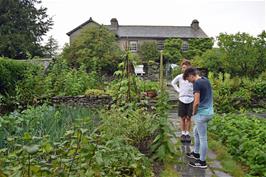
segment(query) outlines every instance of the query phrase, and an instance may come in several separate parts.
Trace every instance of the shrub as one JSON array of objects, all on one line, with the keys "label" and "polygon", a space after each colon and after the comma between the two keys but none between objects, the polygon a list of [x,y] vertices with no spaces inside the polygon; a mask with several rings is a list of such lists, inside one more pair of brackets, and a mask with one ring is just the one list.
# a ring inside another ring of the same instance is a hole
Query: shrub
[{"label": "shrub", "polygon": [[145,43],[141,44],[139,52],[140,58],[141,56],[142,61],[148,62],[149,60],[156,61],[157,61],[160,55],[159,51],[157,49],[157,44],[154,42],[143,42]]},{"label": "shrub", "polygon": [[21,61],[17,61],[5,58],[0,58],[0,94],[7,95],[14,95],[15,93],[15,89],[17,82],[24,79],[26,71],[30,69],[33,72],[38,70],[37,67],[29,63]]},{"label": "shrub", "polygon": [[222,113],[234,112],[239,111],[242,109],[248,109],[252,107],[265,107],[265,92],[266,82],[258,78],[251,80],[247,78],[239,78],[237,77],[231,78],[230,74],[225,74],[219,73],[218,77],[215,77],[211,71],[208,76],[213,88],[214,101],[214,105],[217,112]]},{"label": "shrub", "polygon": [[72,69],[68,67],[67,63],[63,58],[59,58],[52,67],[49,71],[48,74],[45,79],[46,88],[46,92],[48,96],[57,96],[55,95],[64,96],[69,96],[80,95],[85,93],[86,89],[91,88],[97,88],[101,80],[97,73],[93,71],[94,72],[88,73],[86,72],[84,67],[82,66],[78,69]]}]

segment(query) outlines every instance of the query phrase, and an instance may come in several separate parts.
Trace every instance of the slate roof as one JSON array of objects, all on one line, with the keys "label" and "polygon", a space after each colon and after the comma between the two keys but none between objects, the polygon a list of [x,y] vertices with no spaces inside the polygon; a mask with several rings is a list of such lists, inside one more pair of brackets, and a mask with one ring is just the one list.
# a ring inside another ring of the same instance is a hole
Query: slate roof
[{"label": "slate roof", "polygon": [[90,23],[94,23],[100,25],[99,23],[95,22],[92,18],[91,16],[90,19],[80,25],[69,32],[65,34],[67,34],[69,36],[76,31],[80,29]]},{"label": "slate roof", "polygon": [[[150,38],[172,38],[176,37],[181,38],[208,38],[208,37],[200,27],[198,30],[196,30],[189,26],[132,26],[128,26],[120,25],[117,31],[116,32],[117,36],[121,38],[124,37],[131,37]],[[110,28],[110,25],[106,25],[106,27]]]},{"label": "slate roof", "polygon": [[[118,30],[114,31],[119,38],[134,38],[132,37],[139,38],[172,38],[176,37],[183,38],[208,38],[208,37],[205,33],[200,27],[196,30],[194,29],[190,26],[151,26],[131,25],[119,25]],[[66,34],[69,36],[76,31],[80,29],[87,24],[92,22],[98,24],[98,23],[94,21],[93,21],[91,17],[90,19],[77,27]],[[111,25],[103,25],[105,26],[110,29],[111,29]]]}]

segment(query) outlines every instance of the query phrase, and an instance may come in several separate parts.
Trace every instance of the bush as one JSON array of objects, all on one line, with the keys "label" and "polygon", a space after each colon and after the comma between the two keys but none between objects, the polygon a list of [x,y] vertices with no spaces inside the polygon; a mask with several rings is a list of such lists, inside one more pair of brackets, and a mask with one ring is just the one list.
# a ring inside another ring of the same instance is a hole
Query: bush
[{"label": "bush", "polygon": [[0,96],[1,100],[0,104],[1,108],[1,113],[3,113],[14,109],[18,105],[22,102],[27,104],[28,103],[32,103],[35,98],[44,93],[44,87],[43,89],[44,84],[39,83],[44,79],[41,75],[43,72],[43,68],[40,66],[34,65],[28,62],[21,61],[17,61],[5,58],[0,58]]},{"label": "bush", "polygon": [[5,95],[15,95],[15,90],[17,82],[23,80],[25,77],[26,72],[30,69],[33,72],[37,71],[38,69],[37,67],[29,63],[20,61],[17,61],[5,58],[0,58],[0,94]]},{"label": "bush", "polygon": [[157,49],[157,44],[154,42],[143,42],[145,43],[141,44],[139,52],[140,58],[141,56],[142,61],[148,62],[149,60],[156,61],[157,61],[160,55],[160,53]]},{"label": "bush", "polygon": [[248,109],[254,107],[260,107],[265,108],[265,94],[266,82],[260,78],[258,78],[251,80],[247,78],[239,78],[237,77],[231,78],[230,74],[225,74],[219,73],[218,77],[215,77],[211,71],[208,76],[211,83],[212,83],[214,99],[214,104],[215,110],[219,113],[238,112],[242,109]]},{"label": "bush", "polygon": [[224,60],[226,56],[224,52],[221,49],[215,48],[208,50],[200,56],[198,56],[194,57],[192,61],[193,65],[203,68],[207,68],[209,72],[210,71],[218,74],[219,72],[223,72],[225,68],[224,67]]},{"label": "bush", "polygon": [[86,89],[91,88],[97,88],[101,80],[101,79],[96,72],[87,73],[82,65],[79,69],[72,69],[68,67],[67,63],[63,58],[59,58],[52,67],[49,71],[47,77],[45,78],[46,88],[46,92],[49,97],[52,96],[71,96],[80,95],[85,93]]}]

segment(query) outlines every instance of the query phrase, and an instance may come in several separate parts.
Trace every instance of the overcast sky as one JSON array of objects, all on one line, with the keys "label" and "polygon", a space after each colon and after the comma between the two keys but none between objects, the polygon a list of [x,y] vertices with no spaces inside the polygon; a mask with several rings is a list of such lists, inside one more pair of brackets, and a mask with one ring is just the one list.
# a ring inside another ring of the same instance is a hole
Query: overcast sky
[{"label": "overcast sky", "polygon": [[227,0],[42,0],[42,5],[48,8],[48,15],[53,17],[54,23],[53,29],[47,34],[53,36],[59,43],[61,47],[66,43],[68,43],[69,39],[66,33],[88,20],[91,17],[97,22],[101,24],[110,24],[110,18],[117,18],[120,25],[160,25],[189,26],[193,19],[197,19],[202,29],[211,37],[216,37],[219,33],[224,32],[228,33],[245,32],[255,36],[265,30],[266,22],[266,7],[265,0],[249,1],[237,0],[233,1]]}]

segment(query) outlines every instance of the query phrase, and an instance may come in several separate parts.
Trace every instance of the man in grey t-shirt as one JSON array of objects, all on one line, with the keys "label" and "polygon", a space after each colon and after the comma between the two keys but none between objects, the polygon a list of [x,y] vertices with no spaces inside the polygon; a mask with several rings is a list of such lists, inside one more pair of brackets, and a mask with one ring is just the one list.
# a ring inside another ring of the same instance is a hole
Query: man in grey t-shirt
[{"label": "man in grey t-shirt", "polygon": [[207,150],[208,146],[207,137],[207,124],[208,122],[212,117],[214,113],[213,108],[213,96],[212,89],[211,85],[209,81],[206,77],[202,77],[198,75],[196,69],[194,68],[189,68],[184,72],[183,76],[184,80],[188,80],[189,82],[193,83],[194,103],[193,106],[193,114],[192,112],[194,123],[195,121],[194,134],[194,148],[193,152],[187,154],[188,157],[196,159],[196,161],[194,162],[190,162],[189,165],[193,167],[202,168],[207,168],[206,159]]}]

